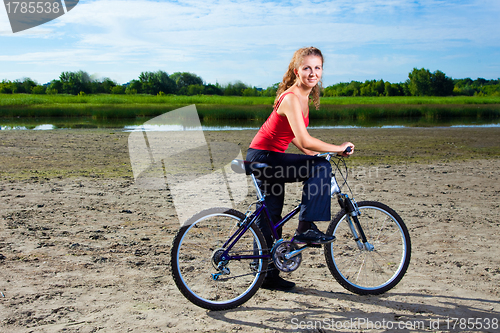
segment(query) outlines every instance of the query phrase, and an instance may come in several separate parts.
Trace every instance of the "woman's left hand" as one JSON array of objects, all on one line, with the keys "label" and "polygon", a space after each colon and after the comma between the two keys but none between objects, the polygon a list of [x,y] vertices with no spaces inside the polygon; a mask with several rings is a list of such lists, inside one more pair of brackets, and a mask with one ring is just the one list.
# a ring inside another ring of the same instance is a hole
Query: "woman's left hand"
[{"label": "woman's left hand", "polygon": [[[355,145],[350,142],[344,142],[340,147],[342,148],[342,152],[341,155],[345,157],[350,155],[353,154]],[[347,148],[350,148],[350,150],[348,153]]]}]

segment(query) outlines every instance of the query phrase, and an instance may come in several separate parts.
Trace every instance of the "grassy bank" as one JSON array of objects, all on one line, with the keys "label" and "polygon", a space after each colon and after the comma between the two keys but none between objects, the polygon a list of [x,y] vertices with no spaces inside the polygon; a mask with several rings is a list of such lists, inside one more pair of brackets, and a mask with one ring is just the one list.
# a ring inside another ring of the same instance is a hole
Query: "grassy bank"
[{"label": "grassy bank", "polygon": [[[265,120],[271,111],[274,99],[270,97],[208,96],[162,96],[140,95],[90,95],[84,96],[62,95],[32,95],[18,94],[10,95],[0,94],[0,117],[91,117],[96,119],[119,118],[153,117],[187,105],[195,104],[201,118],[205,120],[231,119],[246,120]],[[310,119],[356,119],[360,120],[410,117],[434,119],[455,117],[500,118],[500,97],[470,97],[459,96],[455,97],[332,97],[322,98],[320,111],[311,107]]]},{"label": "grassy bank", "polygon": [[13,106],[52,105],[64,104],[65,105],[80,105],[78,104],[99,105],[175,105],[208,104],[225,105],[272,105],[274,98],[268,97],[252,97],[230,96],[215,96],[199,95],[195,96],[171,95],[160,96],[146,95],[118,95],[102,94],[78,96],[72,95],[39,95],[17,94],[0,94],[0,107]]},{"label": "grassy bank", "polygon": [[[85,104],[98,106],[109,105],[118,105],[122,104],[131,105],[179,105],[202,104],[229,105],[272,105],[274,101],[274,97],[253,97],[231,96],[215,96],[199,95],[195,96],[169,95],[163,96],[141,95],[119,95],[101,94],[80,96],[70,95],[40,95],[18,94],[0,94],[0,107],[44,105],[76,105]],[[404,97],[398,96],[393,97],[321,97],[321,103],[325,105],[347,105],[358,104],[365,105],[396,104],[500,104],[500,97],[490,96],[474,97],[464,96],[438,97],[428,96],[408,96]]]}]

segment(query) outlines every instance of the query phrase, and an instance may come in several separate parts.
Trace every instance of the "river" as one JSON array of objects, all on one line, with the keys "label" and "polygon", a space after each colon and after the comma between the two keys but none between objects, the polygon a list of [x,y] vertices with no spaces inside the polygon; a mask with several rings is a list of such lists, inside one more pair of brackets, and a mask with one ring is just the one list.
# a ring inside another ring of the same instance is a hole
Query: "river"
[{"label": "river", "polygon": [[[146,118],[124,119],[103,119],[81,118],[4,118],[0,120],[0,130],[52,130],[63,129],[98,128],[128,131],[141,130],[161,130],[170,131],[189,130],[176,124],[158,126],[142,125],[150,119]],[[429,119],[422,117],[420,118],[398,118],[374,120],[354,120],[350,119],[342,120],[311,120],[309,129],[350,128],[393,128],[416,127],[500,127],[500,118],[494,118],[485,119],[471,118]],[[213,131],[256,130],[262,125],[262,121],[230,121],[216,120],[218,121],[201,122],[202,130]]]}]

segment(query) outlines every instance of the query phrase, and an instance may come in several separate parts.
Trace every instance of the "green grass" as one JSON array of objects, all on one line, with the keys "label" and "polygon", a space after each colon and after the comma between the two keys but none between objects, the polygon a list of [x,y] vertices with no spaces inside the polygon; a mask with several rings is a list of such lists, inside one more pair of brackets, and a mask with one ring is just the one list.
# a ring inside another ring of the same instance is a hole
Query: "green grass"
[{"label": "green grass", "polygon": [[15,106],[47,105],[51,104],[55,105],[62,104],[71,106],[81,104],[95,105],[95,106],[124,104],[133,105],[180,105],[203,104],[230,105],[272,105],[274,100],[272,97],[251,97],[229,96],[208,96],[204,95],[190,96],[186,96],[168,95],[164,96],[142,95],[117,95],[101,94],[80,96],[70,95],[40,95],[18,94],[0,94],[0,107]]},{"label": "green grass", "polygon": [[[202,104],[231,105],[272,105],[274,101],[274,97],[252,97],[230,96],[208,96],[204,95],[192,96],[183,96],[171,95],[163,96],[141,95],[117,95],[101,94],[80,96],[68,95],[40,95],[18,94],[0,94],[0,106],[4,107],[9,106],[22,106],[56,104],[63,104],[68,105],[78,104],[101,105],[132,104],[158,104],[179,105]],[[325,105],[347,105],[360,104],[364,105],[369,104],[373,105],[384,104],[413,104],[417,105],[426,104],[500,104],[500,97],[496,96],[470,97],[471,96],[436,97],[429,96],[417,97],[403,97],[398,96],[394,97],[321,97],[321,103]]]},{"label": "green grass", "polygon": [[411,104],[415,105],[432,104],[446,105],[449,104],[500,104],[500,96],[451,96],[447,97],[425,96],[398,96],[388,97],[385,96],[381,97],[321,97],[321,104],[348,105],[355,105],[359,104],[363,105],[372,104],[370,105],[391,104],[404,104],[406,105]]},{"label": "green grass", "polygon": [[[187,105],[195,104],[199,114],[203,120],[262,120],[267,118],[271,111],[274,98],[270,97],[206,96],[178,96],[172,95],[164,96],[138,95],[88,95],[84,96],[62,95],[54,95],[0,94],[0,117],[91,117],[95,119],[153,117]],[[500,97],[472,97],[459,96],[455,97],[322,97],[320,110],[311,109],[310,119],[348,119],[359,120],[401,118],[413,117],[418,118],[437,119],[455,117],[500,118]]]}]

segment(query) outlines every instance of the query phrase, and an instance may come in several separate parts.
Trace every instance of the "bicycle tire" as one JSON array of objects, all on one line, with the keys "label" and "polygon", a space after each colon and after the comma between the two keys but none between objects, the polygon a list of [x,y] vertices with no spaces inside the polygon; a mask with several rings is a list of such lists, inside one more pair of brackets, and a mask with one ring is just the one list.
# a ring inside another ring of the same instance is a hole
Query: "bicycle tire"
[{"label": "bicycle tire", "polygon": [[[217,281],[211,275],[219,272],[212,263],[214,255],[237,229],[237,223],[245,218],[244,214],[233,209],[221,208],[213,208],[201,212],[190,218],[178,232],[174,239],[171,254],[171,265],[173,278],[178,288],[185,297],[194,304],[209,310],[227,310],[238,306],[249,300],[257,291],[261,285],[265,276],[268,263],[268,259],[252,259],[230,260],[226,266],[231,272],[227,275],[221,275]],[[261,230],[253,223],[231,250],[230,255],[268,254],[267,245]]]},{"label": "bicycle tire", "polygon": [[336,236],[336,240],[330,244],[325,244],[324,249],[327,266],[334,277],[345,289],[360,295],[376,295],[384,293],[396,286],[402,279],[409,266],[411,254],[411,240],[406,226],[400,216],[393,210],[386,205],[379,202],[365,201],[357,204],[360,211],[358,218],[368,241],[375,248],[371,251],[361,250],[353,238],[348,225],[345,211],[341,209],[330,223],[326,234]]}]

